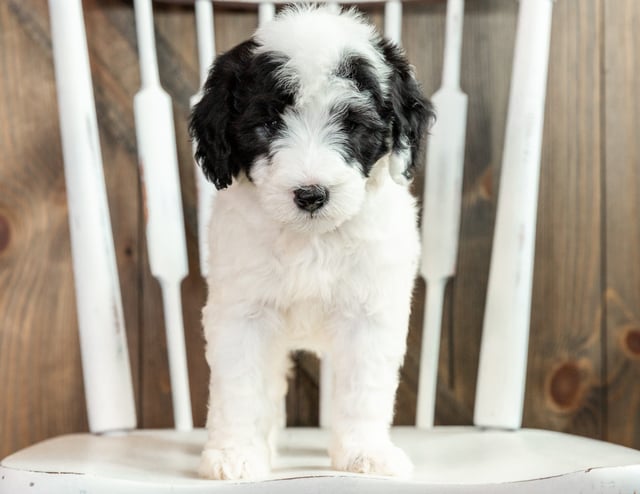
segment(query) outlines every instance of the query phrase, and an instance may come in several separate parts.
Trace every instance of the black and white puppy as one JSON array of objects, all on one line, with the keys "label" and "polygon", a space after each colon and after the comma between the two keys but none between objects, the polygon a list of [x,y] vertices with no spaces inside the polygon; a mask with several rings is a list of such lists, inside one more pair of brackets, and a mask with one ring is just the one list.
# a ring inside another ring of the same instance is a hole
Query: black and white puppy
[{"label": "black and white puppy", "polygon": [[210,255],[208,299],[202,315],[211,372],[207,439],[199,472],[209,479],[242,479],[262,477],[269,473],[271,436],[279,424],[291,350],[302,348],[329,355],[333,365],[332,440],[329,452],[335,469],[385,475],[407,475],[412,470],[409,458],[389,440],[399,370],[405,351],[411,295],[420,251],[415,201],[406,187],[415,170],[420,140],[433,113],[399,47],[377,35],[373,27],[354,11],[336,14],[319,7],[298,7],[287,10],[245,42],[217,58],[206,82],[202,99],[193,110],[190,129],[197,144],[196,157],[205,174],[218,188],[209,234]]}]

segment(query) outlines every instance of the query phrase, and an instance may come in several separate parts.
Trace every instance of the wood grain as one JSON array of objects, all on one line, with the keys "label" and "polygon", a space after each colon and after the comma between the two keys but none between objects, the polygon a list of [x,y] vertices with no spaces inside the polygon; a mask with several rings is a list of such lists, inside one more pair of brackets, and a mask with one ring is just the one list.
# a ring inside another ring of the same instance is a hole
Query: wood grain
[{"label": "wood grain", "polygon": [[[0,7],[0,31],[2,38],[0,54],[0,123],[0,221],[3,225],[0,258],[0,375],[3,381],[0,402],[0,454],[7,453],[10,449],[43,439],[59,432],[86,426],[77,332],[64,179],[62,172],[61,150],[55,102],[56,98],[47,24],[42,22],[46,11],[41,7],[27,10],[18,2],[1,2]],[[27,60],[22,53],[32,54]]]},{"label": "wood grain", "polygon": [[604,119],[603,131],[605,138],[606,252],[606,290],[605,295],[607,332],[603,351],[606,361],[607,406],[605,439],[640,449],[640,206],[640,70],[638,56],[640,45],[640,3],[634,0],[604,0],[605,28],[605,88],[603,105]]},{"label": "wood grain", "polygon": [[524,421],[525,426],[565,431],[600,438],[603,430],[604,393],[602,388],[601,331],[601,302],[602,276],[600,235],[602,226],[600,109],[601,77],[601,16],[599,0],[581,0],[573,2],[557,2],[554,7],[540,185],[527,386]]},{"label": "wood grain", "polygon": [[294,352],[291,359],[292,365],[291,375],[289,379],[289,388],[286,399],[287,426],[291,427],[302,426],[319,426],[319,399],[320,365],[319,359],[313,354],[306,352]]},{"label": "wood grain", "polygon": [[[0,114],[0,214],[4,219],[6,244],[0,255],[0,373],[3,377],[0,417],[0,456],[18,448],[53,435],[87,429],[80,361],[64,180],[47,9],[45,2],[8,1],[0,3],[0,31],[2,35],[0,62],[2,76]],[[131,321],[137,319],[136,285],[131,282],[137,271],[135,257],[138,219],[125,210],[112,213],[112,220],[119,225],[114,234],[134,373],[137,376],[137,337]],[[110,197],[130,193],[129,183],[136,184],[136,175],[129,173],[118,162],[112,167],[104,167]],[[102,146],[106,156],[119,154],[122,146],[121,140],[108,139],[112,135],[102,133]],[[111,107],[110,103],[97,94],[97,106]],[[101,80],[99,67],[94,62],[94,80]],[[90,47],[92,61],[99,59]]]}]

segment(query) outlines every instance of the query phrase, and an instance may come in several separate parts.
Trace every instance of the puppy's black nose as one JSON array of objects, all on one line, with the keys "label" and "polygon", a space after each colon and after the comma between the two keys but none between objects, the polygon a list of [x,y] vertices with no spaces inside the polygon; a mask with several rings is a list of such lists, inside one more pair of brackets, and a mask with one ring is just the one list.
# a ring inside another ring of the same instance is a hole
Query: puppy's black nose
[{"label": "puppy's black nose", "polygon": [[308,186],[304,186],[294,190],[294,201],[299,208],[306,211],[313,212],[321,208],[327,201],[330,193],[326,187],[318,185],[310,185]]}]

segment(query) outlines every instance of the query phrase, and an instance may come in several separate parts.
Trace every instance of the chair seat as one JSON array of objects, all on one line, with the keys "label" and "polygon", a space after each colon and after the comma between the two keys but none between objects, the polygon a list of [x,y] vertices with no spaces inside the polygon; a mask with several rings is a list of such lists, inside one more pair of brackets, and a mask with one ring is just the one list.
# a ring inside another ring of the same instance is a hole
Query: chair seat
[{"label": "chair seat", "polygon": [[326,449],[329,439],[326,429],[290,428],[283,431],[271,479],[259,482],[212,481],[199,479],[195,471],[207,432],[201,429],[188,432],[170,430],[139,430],[119,435],[74,434],[47,440],[9,456],[0,463],[0,493],[76,492],[101,493],[221,492],[248,493],[367,492],[463,492],[467,493],[522,492],[557,492],[561,489],[586,489],[590,492],[640,492],[640,452],[608,443],[555,432],[527,429],[512,431],[483,430],[471,427],[437,427],[431,430],[420,430],[410,427],[399,427],[392,430],[393,439],[413,458],[416,468],[412,480],[399,480],[331,471]]}]

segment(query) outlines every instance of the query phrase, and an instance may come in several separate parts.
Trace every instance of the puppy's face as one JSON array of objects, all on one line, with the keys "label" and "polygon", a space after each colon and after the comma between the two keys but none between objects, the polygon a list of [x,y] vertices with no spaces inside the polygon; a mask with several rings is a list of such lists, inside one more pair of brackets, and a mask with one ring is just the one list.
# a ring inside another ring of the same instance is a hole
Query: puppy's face
[{"label": "puppy's face", "polygon": [[412,176],[421,135],[432,112],[431,106],[423,97],[408,64],[397,47],[378,37],[373,29],[354,13],[336,15],[318,8],[304,8],[289,11],[257,32],[253,38],[219,57],[214,64],[204,88],[203,97],[193,111],[190,130],[197,142],[196,157],[207,177],[220,189],[231,185],[234,178],[244,175],[255,185],[261,207],[275,220],[296,230],[318,232],[334,229],[359,211],[365,198],[367,181],[377,163],[387,156],[392,177],[399,183],[406,183]]}]

